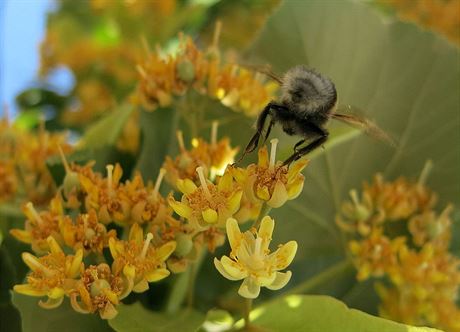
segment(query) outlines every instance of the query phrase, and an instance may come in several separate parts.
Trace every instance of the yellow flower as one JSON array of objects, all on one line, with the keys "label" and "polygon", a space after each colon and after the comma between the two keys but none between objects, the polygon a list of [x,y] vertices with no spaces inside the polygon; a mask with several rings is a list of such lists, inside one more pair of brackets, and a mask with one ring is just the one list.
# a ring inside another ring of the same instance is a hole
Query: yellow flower
[{"label": "yellow flower", "polygon": [[233,175],[235,179],[244,189],[245,194],[248,199],[252,201],[259,200],[265,202],[269,207],[276,208],[281,206],[288,200],[292,200],[299,196],[302,191],[304,182],[304,177],[301,172],[309,162],[305,160],[301,160],[293,164],[290,168],[283,166],[281,162],[276,162],[276,150],[278,139],[271,139],[272,146],[270,160],[268,157],[268,151],[266,147],[259,149],[258,154],[258,164],[251,164],[246,169],[230,167],[228,171]]},{"label": "yellow flower", "polygon": [[437,198],[435,194],[421,183],[413,183],[401,177],[391,182],[385,182],[381,174],[377,174],[374,179],[374,184],[364,183],[364,192],[367,192],[373,204],[375,210],[381,210],[385,215],[385,219],[390,220],[398,220],[407,218],[413,214],[433,208]]},{"label": "yellow flower", "polygon": [[26,243],[31,244],[33,251],[37,253],[46,253],[49,248],[47,238],[52,235],[58,242],[62,243],[62,238],[59,227],[60,220],[64,217],[62,204],[59,194],[50,202],[50,211],[41,211],[40,213],[36,211],[33,204],[29,201],[23,208],[23,212],[27,217],[24,230],[18,229],[14,229],[10,230],[10,234],[20,241]]},{"label": "yellow flower", "polygon": [[[109,266],[105,262],[96,266],[92,265],[81,272],[81,278],[77,283],[74,291],[70,292],[71,305],[75,311],[86,314],[98,311],[101,319],[113,319],[118,313],[115,307],[121,299],[125,298],[132,291],[132,281],[121,276],[117,276],[113,274]],[[82,299],[79,302],[78,298]]]},{"label": "yellow flower", "polygon": [[177,132],[178,144],[179,144],[180,154],[174,158],[167,156],[162,167],[167,171],[166,175],[166,179],[172,186],[176,186],[177,180],[182,179],[190,179],[196,184],[200,183],[195,169],[201,165],[205,174],[212,180],[217,176],[221,176],[224,174],[226,167],[234,162],[234,158],[239,148],[231,148],[229,138],[225,137],[221,140],[217,140],[217,134],[218,122],[214,121],[212,127],[210,144],[201,138],[194,138],[192,141],[192,148],[187,150],[184,143],[181,130]]},{"label": "yellow flower", "polygon": [[358,271],[357,280],[364,280],[371,276],[383,276],[383,274],[393,269],[398,263],[397,257],[398,253],[405,245],[405,237],[399,237],[391,240],[383,234],[383,230],[380,228],[374,228],[368,237],[360,241],[349,241],[349,250],[353,256],[353,260]]},{"label": "yellow flower", "polygon": [[133,290],[136,292],[143,292],[148,289],[148,283],[161,280],[170,275],[170,273],[166,268],[165,262],[176,248],[176,242],[172,241],[165,243],[160,247],[156,248],[151,245],[151,241],[153,237],[152,233],[148,233],[145,240],[144,239],[142,230],[138,224],[132,224],[128,241],[121,241],[114,238],[109,238],[109,248],[114,261],[112,265],[112,269],[115,275],[124,274],[128,279],[133,281]]},{"label": "yellow flower", "polygon": [[425,211],[421,214],[413,216],[409,221],[408,226],[410,232],[413,238],[414,243],[418,246],[422,246],[429,242],[439,249],[448,249],[451,236],[451,224],[452,222],[449,215],[453,209],[453,205],[448,205],[439,216],[433,211]]},{"label": "yellow flower", "polygon": [[74,256],[64,254],[64,253],[54,238],[50,236],[47,240],[50,249],[50,253],[42,257],[38,258],[27,252],[22,254],[22,259],[31,270],[26,279],[28,283],[13,286],[14,291],[25,295],[40,297],[47,296],[48,300],[45,302],[40,301],[38,305],[49,309],[57,307],[62,303],[64,296],[73,290],[75,286],[76,280],[75,280],[79,273],[82,264],[83,252],[81,249],[77,250]]},{"label": "yellow flower", "polygon": [[198,230],[204,230],[212,225],[220,227],[224,227],[226,220],[238,211],[242,195],[242,191],[234,182],[232,177],[229,173],[225,173],[220,179],[217,185],[212,184],[205,179],[202,167],[198,167],[196,170],[200,178],[201,186],[197,187],[194,182],[188,179],[182,180],[178,180],[177,186],[183,194],[181,202],[175,201],[171,194],[168,198],[168,202],[175,212],[189,221]]},{"label": "yellow flower", "polygon": [[95,210],[90,210],[88,214],[79,214],[74,223],[70,217],[65,218],[60,227],[66,245],[75,249],[75,250],[80,248],[84,250],[85,255],[91,252],[102,254],[103,248],[108,246],[108,239],[116,236],[116,231],[113,229],[107,232],[106,228],[103,224],[98,222],[97,216]]},{"label": "yellow flower", "polygon": [[242,111],[250,116],[256,116],[260,110],[274,97],[277,85],[271,82],[266,82],[257,72],[256,74],[232,64],[222,65],[217,44],[220,32],[220,25],[217,24],[213,43],[206,52],[200,51],[189,37],[180,36],[179,53],[175,56],[162,57],[161,50],[149,54],[148,58],[137,66],[140,78],[137,95],[144,107],[148,109],[153,109],[170,105],[173,101],[173,97],[182,95],[193,89],[198,93],[220,101],[224,105],[238,111]]},{"label": "yellow flower", "polygon": [[284,269],[292,262],[297,250],[297,242],[291,241],[278,247],[275,252],[270,253],[269,246],[271,240],[274,227],[274,220],[267,216],[262,219],[258,232],[254,230],[241,233],[238,223],[234,218],[228,218],[226,228],[231,250],[230,257],[224,256],[219,260],[215,258],[214,263],[218,271],[226,278],[230,280],[244,280],[238,291],[239,295],[243,297],[252,299],[257,298],[260,292],[260,287],[266,287],[272,290],[277,290],[285,286],[291,278],[291,271],[283,272],[277,272]]}]

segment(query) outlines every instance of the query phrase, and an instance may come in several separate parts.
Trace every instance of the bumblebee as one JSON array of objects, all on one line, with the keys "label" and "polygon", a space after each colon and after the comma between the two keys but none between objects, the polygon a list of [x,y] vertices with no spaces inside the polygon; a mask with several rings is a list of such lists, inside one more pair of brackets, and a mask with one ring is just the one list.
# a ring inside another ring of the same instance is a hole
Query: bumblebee
[{"label": "bumblebee", "polygon": [[[293,154],[285,160],[283,165],[288,165],[319,147],[327,141],[329,134],[326,125],[330,119],[337,119],[359,128],[371,135],[387,141],[391,141],[388,136],[369,120],[350,114],[337,113],[338,96],[334,83],[328,78],[315,71],[304,66],[297,66],[288,70],[283,77],[279,78],[268,70],[260,70],[281,84],[281,94],[279,100],[268,103],[258,117],[256,124],[256,131],[246,147],[240,160],[247,154],[255,150],[259,143],[260,138],[264,136],[265,143],[275,123],[280,124],[285,133],[292,136],[300,136],[301,140],[295,144]],[[269,123],[264,135],[264,129],[269,119]]]}]

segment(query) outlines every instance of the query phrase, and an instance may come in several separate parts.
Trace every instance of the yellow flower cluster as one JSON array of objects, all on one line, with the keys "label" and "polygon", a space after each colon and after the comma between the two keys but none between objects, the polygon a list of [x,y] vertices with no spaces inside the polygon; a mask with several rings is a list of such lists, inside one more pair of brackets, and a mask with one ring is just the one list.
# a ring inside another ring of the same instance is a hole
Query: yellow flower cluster
[{"label": "yellow flower cluster", "polygon": [[70,145],[66,143],[67,135],[46,132],[41,124],[38,132],[31,132],[21,129],[10,123],[7,116],[0,120],[0,203],[11,201],[18,198],[31,201],[37,204],[47,204],[54,195],[56,189],[52,178],[46,166],[46,160],[50,157],[58,154],[59,146],[67,153],[70,153],[72,149]]},{"label": "yellow flower cluster", "polygon": [[428,325],[453,331],[460,331],[460,309],[455,305],[460,287],[460,259],[449,253],[451,230],[451,220],[449,216],[453,207],[449,205],[439,214],[435,212],[436,195],[424,185],[422,180],[416,183],[400,178],[393,182],[386,182],[381,175],[377,175],[372,184],[365,184],[360,198],[356,190],[350,191],[351,200],[343,204],[341,213],[336,220],[340,228],[351,237],[348,245],[351,256],[358,271],[357,278],[363,280],[373,277],[388,277],[389,284],[380,283],[376,285],[377,291],[382,300],[380,311],[382,316],[409,324],[418,325]]},{"label": "yellow flower cluster", "polygon": [[265,82],[261,76],[234,64],[222,64],[217,44],[220,32],[220,24],[216,28],[213,44],[204,52],[199,50],[190,37],[180,35],[180,44],[178,53],[174,56],[163,57],[160,50],[150,53],[147,59],[137,66],[140,77],[138,92],[138,100],[148,109],[154,109],[158,106],[162,107],[169,106],[173,101],[173,97],[184,95],[190,90],[217,100],[226,106],[238,111],[242,111],[249,116],[256,116],[260,111],[274,96],[276,85],[271,82]]},{"label": "yellow flower cluster", "polygon": [[460,44],[460,0],[428,0],[424,1],[404,0],[379,0],[382,4],[393,7],[400,18],[404,20],[412,21],[423,26],[431,29],[443,34],[454,43]]},{"label": "yellow flower cluster", "polygon": [[[24,284],[15,286],[16,292],[39,297],[47,296],[48,300],[39,304],[46,309],[59,306],[67,295],[74,310],[83,313],[99,313],[103,319],[113,318],[117,313],[116,307],[122,299],[132,292],[145,292],[149,283],[159,281],[173,273],[180,273],[199,258],[205,247],[211,252],[224,243],[226,231],[233,249],[230,257],[243,272],[238,274],[228,266],[228,260],[224,257],[221,264],[216,264],[220,272],[235,279],[245,279],[240,294],[252,298],[257,297],[261,286],[276,290],[282,287],[290,280],[291,272],[278,272],[289,265],[295,254],[297,245],[293,240],[270,255],[268,247],[274,225],[272,218],[259,216],[255,225],[262,221],[258,233],[254,230],[241,235],[237,223],[257,218],[254,210],[260,211],[263,203],[276,208],[300,194],[304,179],[300,172],[307,163],[300,160],[289,169],[276,160],[276,141],[273,142],[270,162],[265,147],[261,149],[259,163],[245,169],[227,165],[233,158],[237,150],[230,147],[228,139],[217,141],[217,125],[213,125],[213,132],[210,144],[202,139],[194,139],[197,144],[189,151],[185,149],[180,135],[181,155],[175,159],[168,158],[155,183],[145,184],[140,174],[136,174],[129,180],[122,181],[123,171],[119,165],[106,165],[106,176],[93,171],[93,162],[83,166],[68,163],[62,150],[59,148],[66,174],[63,183],[47,208],[37,210],[32,202],[25,203],[23,210],[26,217],[24,229],[14,229],[9,232],[19,240],[30,245],[36,256],[25,252],[22,259],[32,269]],[[159,191],[164,176],[176,180],[177,193],[171,192],[165,199]],[[188,160],[195,167],[196,176],[188,175],[187,170],[190,166],[182,161]],[[121,226],[129,235],[122,238],[114,225]],[[113,259],[108,262],[102,252],[107,247]],[[91,265],[95,258],[99,265]]]}]

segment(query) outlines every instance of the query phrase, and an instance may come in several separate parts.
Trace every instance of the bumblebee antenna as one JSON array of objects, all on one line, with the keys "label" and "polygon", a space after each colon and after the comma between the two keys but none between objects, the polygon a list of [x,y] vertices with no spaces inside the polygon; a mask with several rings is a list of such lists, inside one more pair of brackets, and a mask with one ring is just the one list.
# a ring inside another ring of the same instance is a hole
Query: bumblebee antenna
[{"label": "bumblebee antenna", "polygon": [[263,74],[267,76],[281,85],[283,84],[283,81],[281,77],[272,71],[271,66],[267,64],[263,65],[242,64],[238,64],[238,66],[246,68]]}]

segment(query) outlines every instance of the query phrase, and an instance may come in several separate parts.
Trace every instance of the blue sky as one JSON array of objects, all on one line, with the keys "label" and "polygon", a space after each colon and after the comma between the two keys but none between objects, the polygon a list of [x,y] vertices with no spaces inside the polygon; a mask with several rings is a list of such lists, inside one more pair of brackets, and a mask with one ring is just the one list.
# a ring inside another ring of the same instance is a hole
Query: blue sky
[{"label": "blue sky", "polygon": [[6,103],[10,106],[10,109],[15,110],[14,103],[14,96],[35,81],[39,63],[38,46],[44,35],[46,23],[46,12],[53,9],[53,0],[0,0],[0,102],[2,105]]}]

